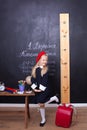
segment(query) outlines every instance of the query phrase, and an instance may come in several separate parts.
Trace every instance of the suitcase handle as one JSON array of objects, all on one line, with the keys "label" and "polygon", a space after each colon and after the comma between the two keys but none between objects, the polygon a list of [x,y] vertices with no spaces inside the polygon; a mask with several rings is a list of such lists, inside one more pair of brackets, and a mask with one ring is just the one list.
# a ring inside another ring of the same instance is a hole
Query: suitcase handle
[{"label": "suitcase handle", "polygon": [[76,106],[74,106],[71,104],[61,103],[63,104],[61,104],[58,106],[63,106],[68,107],[73,109],[73,113],[75,114],[77,120],[77,111],[75,107]]},{"label": "suitcase handle", "polygon": [[70,104],[67,104],[63,103],[59,105],[62,106],[69,107],[73,108],[74,107]]}]

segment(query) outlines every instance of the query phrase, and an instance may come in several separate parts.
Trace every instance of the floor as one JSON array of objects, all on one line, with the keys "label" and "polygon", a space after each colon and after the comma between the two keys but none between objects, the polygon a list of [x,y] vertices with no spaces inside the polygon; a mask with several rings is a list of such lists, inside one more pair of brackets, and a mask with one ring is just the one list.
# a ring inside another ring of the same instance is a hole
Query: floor
[{"label": "floor", "polygon": [[[40,119],[40,114],[37,107],[35,108],[31,108],[30,106],[30,113],[31,117],[28,123],[28,128],[26,130],[54,130],[87,130],[87,108],[85,107],[76,107],[76,113],[74,113],[72,119],[72,123],[70,127],[71,128],[66,128],[60,127],[55,125],[55,115],[57,108],[55,107],[46,107],[46,115],[47,121],[44,127],[40,127],[39,125]],[[25,130],[24,125],[24,108],[16,108],[18,107],[12,108],[13,107],[9,108],[5,108],[1,107],[0,110],[0,130]]]}]

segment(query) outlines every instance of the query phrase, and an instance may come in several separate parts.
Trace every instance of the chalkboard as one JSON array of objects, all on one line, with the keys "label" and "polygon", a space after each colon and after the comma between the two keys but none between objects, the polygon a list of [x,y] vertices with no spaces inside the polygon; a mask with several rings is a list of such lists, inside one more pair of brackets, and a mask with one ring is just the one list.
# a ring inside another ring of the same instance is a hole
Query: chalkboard
[{"label": "chalkboard", "polygon": [[[32,67],[35,63],[35,59],[39,51],[43,50],[47,52],[49,56],[49,63],[48,61],[49,69],[49,76],[51,92],[51,96],[57,93],[60,95],[60,39],[59,28],[60,30],[59,23],[59,14],[63,12],[64,13],[69,13],[70,15],[70,61],[71,67],[70,65],[71,77],[71,102],[87,102],[87,98],[86,93],[87,89],[86,85],[87,77],[86,79],[87,69],[87,61],[86,57],[87,53],[86,47],[87,49],[86,41],[87,31],[87,24],[86,26],[87,21],[86,14],[87,10],[86,7],[87,3],[80,0],[74,0],[76,1],[70,0],[43,0],[45,1],[37,0],[4,0],[0,0],[0,81],[4,82],[6,86],[11,86],[9,87],[17,88],[18,86],[18,80],[23,79],[25,79],[26,76],[31,74],[31,71]],[[0,103],[7,102],[16,102],[21,100],[21,102],[24,100],[18,99],[15,101],[15,99],[0,98]]]},{"label": "chalkboard", "polygon": [[57,12],[56,15],[54,12],[50,14],[55,6],[52,9],[52,2],[49,9],[48,8],[47,3],[49,3],[49,1],[40,2],[39,0],[35,1],[36,0],[30,1],[30,0],[25,1],[15,0],[10,1],[8,0],[3,3],[3,1],[1,0],[0,3],[0,10],[1,8],[0,17],[0,44],[0,67],[1,65],[0,71],[1,75],[0,76],[0,80],[4,82],[6,86],[11,86],[9,87],[17,88],[18,86],[18,80],[25,79],[27,75],[31,75],[31,71],[36,61],[36,57],[39,52],[43,50],[46,51],[49,57],[48,65],[49,67],[49,79],[51,91],[51,95],[55,95],[56,93],[60,94],[59,77],[59,29],[58,16]]}]

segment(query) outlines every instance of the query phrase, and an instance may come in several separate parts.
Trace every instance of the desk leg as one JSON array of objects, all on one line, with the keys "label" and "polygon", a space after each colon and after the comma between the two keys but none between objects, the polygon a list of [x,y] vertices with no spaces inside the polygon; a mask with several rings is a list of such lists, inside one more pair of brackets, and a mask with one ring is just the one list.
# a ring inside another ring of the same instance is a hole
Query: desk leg
[{"label": "desk leg", "polygon": [[28,124],[28,118],[30,118],[30,116],[29,105],[28,96],[25,96],[25,128],[27,128]]}]

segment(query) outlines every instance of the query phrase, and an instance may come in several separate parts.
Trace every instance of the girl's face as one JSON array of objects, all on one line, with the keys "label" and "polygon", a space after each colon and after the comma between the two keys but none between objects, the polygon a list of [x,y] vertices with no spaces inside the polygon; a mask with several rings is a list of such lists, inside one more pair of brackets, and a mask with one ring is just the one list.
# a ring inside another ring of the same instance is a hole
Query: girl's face
[{"label": "girl's face", "polygon": [[47,55],[43,55],[39,61],[39,66],[41,66],[45,67],[47,65],[48,61],[48,56]]}]

